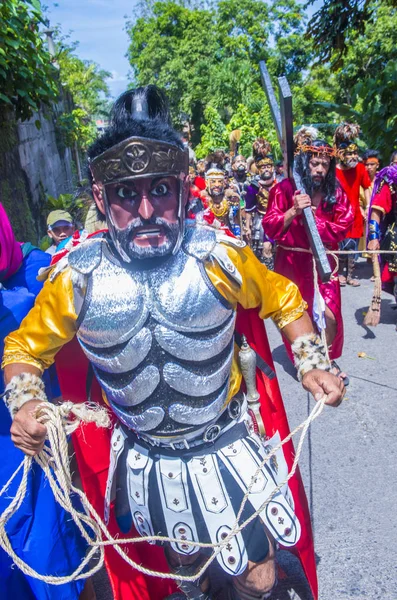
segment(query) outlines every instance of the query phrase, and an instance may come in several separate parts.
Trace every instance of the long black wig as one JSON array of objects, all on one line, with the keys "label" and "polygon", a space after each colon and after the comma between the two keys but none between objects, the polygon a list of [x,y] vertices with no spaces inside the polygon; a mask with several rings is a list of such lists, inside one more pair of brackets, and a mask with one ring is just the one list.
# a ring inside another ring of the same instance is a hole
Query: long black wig
[{"label": "long black wig", "polygon": [[[318,153],[309,151],[303,152],[301,150],[295,158],[294,164],[294,168],[299,176],[301,177],[306,193],[312,198],[314,191],[313,181],[311,177],[309,163],[313,156],[317,155]],[[336,178],[336,160],[334,156],[331,156],[330,166],[324,182],[323,189],[324,196],[323,203],[325,210],[330,211],[336,202],[336,191],[339,185],[339,184]],[[325,140],[317,139],[310,143],[311,146],[320,150],[318,154],[321,154],[321,147],[332,149],[330,145]]]}]

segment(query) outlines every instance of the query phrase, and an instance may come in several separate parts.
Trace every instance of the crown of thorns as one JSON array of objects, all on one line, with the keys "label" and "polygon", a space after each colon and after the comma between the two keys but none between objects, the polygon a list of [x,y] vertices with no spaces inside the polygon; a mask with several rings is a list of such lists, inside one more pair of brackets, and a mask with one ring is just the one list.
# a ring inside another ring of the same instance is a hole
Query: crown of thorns
[{"label": "crown of thorns", "polygon": [[299,154],[300,152],[305,153],[311,153],[316,155],[320,155],[325,154],[333,158],[336,154],[335,149],[330,146],[316,146],[303,143],[305,144],[299,144],[296,149],[295,154]]}]

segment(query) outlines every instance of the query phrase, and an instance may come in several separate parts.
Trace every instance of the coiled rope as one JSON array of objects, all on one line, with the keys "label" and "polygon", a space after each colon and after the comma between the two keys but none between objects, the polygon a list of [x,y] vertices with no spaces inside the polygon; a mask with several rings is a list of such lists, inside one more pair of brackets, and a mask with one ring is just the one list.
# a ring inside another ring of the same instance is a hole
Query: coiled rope
[{"label": "coiled rope", "polygon": [[[226,545],[254,519],[261,513],[277,493],[285,486],[296,471],[309,426],[323,411],[328,396],[324,395],[315,405],[307,419],[299,425],[268,454],[259,465],[243,498],[234,526],[226,538],[216,544],[185,540],[184,543],[195,547],[210,548],[214,551],[197,572],[190,576],[185,576],[148,569],[132,560],[122,548],[124,544],[147,542],[179,542],[180,540],[163,536],[152,536],[124,538],[114,538],[84,493],[73,485],[70,469],[67,436],[84,423],[93,422],[99,427],[110,427],[110,422],[107,410],[92,403],[78,404],[68,402],[58,405],[43,402],[37,407],[36,418],[47,427],[48,444],[34,457],[26,456],[0,492],[0,496],[4,494],[17,475],[22,469],[22,477],[15,496],[0,517],[0,545],[24,574],[49,584],[60,585],[76,580],[90,577],[102,568],[104,561],[104,547],[111,544],[126,563],[143,574],[160,578],[196,582]],[[46,475],[56,500],[64,510],[68,512],[85,540],[89,548],[81,563],[69,576],[41,575],[20,558],[13,549],[6,531],[6,525],[23,503],[27,490],[28,476],[34,460]],[[265,464],[295,435],[301,431],[292,467],[287,476],[272,492],[255,513],[240,524],[240,519],[256,478]],[[77,509],[72,503],[72,494],[77,494],[84,510]]]}]

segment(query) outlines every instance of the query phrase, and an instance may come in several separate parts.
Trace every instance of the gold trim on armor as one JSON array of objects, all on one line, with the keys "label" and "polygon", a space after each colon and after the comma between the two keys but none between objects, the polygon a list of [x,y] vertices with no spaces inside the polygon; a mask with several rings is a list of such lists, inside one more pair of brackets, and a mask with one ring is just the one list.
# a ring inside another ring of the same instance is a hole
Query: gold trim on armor
[{"label": "gold trim on armor", "polygon": [[255,161],[256,166],[259,167],[263,166],[268,165],[274,166],[274,160],[268,157],[264,157],[258,161]]},{"label": "gold trim on armor", "polygon": [[386,212],[385,209],[382,207],[376,205],[372,205],[371,208],[371,210],[375,209],[381,211],[385,216]]}]

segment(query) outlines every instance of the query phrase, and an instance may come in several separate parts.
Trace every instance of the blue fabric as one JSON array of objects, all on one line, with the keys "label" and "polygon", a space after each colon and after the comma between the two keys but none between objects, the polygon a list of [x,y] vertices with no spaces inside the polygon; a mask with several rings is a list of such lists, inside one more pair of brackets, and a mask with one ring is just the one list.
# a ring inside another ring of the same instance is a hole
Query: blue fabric
[{"label": "blue fabric", "polygon": [[40,268],[49,266],[52,256],[44,252],[37,248],[32,247],[28,254],[24,257],[22,265],[19,270],[6,281],[4,285],[8,290],[17,287],[23,287],[36,296],[43,286],[43,282],[36,281],[37,275]]},{"label": "blue fabric", "polygon": [[[86,551],[86,545],[70,518],[55,501],[50,487],[42,471],[35,465],[29,476],[28,493],[22,505],[7,526],[7,531],[14,549],[20,557],[41,574],[56,575],[68,575],[77,567]],[[0,290],[0,349],[2,355],[4,347],[4,337],[19,326],[21,321],[33,305],[37,288],[42,286],[35,279],[38,268],[45,265],[43,259],[42,252],[33,250],[25,259],[18,273],[7,281],[8,286],[12,285],[12,290]],[[24,575],[18,568],[12,566],[12,561],[4,551],[0,549],[0,598],[16,600],[77,600],[84,585],[83,581],[76,582],[59,586],[49,585]],[[0,488],[4,485],[23,459],[24,454],[13,445],[9,434],[11,420],[4,403],[0,400],[0,455],[8,459],[0,461]],[[19,474],[6,493],[0,497],[0,514],[8,506],[17,489],[20,479]],[[46,374],[46,387],[49,398],[60,394],[55,371]],[[17,282],[23,282],[27,287],[16,287]],[[0,388],[3,392],[3,382],[1,378]],[[35,290],[35,294],[29,291],[28,287]]]}]

